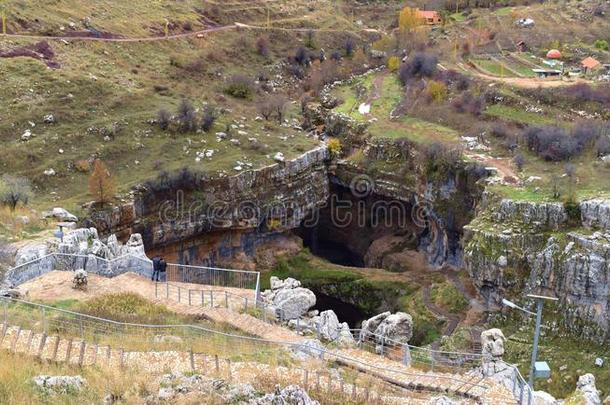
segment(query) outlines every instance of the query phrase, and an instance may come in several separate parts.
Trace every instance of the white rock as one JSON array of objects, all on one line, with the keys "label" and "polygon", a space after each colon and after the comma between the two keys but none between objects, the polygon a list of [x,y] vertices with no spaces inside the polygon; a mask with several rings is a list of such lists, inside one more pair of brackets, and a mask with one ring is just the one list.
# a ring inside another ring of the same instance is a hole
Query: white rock
[{"label": "white rock", "polygon": [[284,154],[281,152],[277,152],[274,156],[274,160],[277,162],[284,162],[285,160]]},{"label": "white rock", "polygon": [[50,169],[46,169],[43,173],[45,173],[43,174],[50,177],[51,176],[55,176],[56,174],[55,170],[52,168],[48,168]]}]

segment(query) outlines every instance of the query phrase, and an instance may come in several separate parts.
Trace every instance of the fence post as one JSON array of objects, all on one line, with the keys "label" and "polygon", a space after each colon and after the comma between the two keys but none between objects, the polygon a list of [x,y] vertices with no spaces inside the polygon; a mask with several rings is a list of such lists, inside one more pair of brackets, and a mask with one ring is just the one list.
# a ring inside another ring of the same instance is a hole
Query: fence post
[{"label": "fence post", "polygon": [[190,307],[191,305],[191,294],[192,290],[190,288],[188,291],[188,301]]},{"label": "fence post", "polygon": [[194,372],[195,372],[195,364],[193,348],[191,346],[189,354],[190,360],[191,371]]},{"label": "fence post", "polygon": [[181,287],[178,287],[178,301],[180,304],[181,300]]},{"label": "fence post", "polygon": [[210,307],[212,308],[214,307],[214,303],[213,290],[210,290]]},{"label": "fence post", "polygon": [[216,372],[218,373],[219,371],[219,362],[218,355],[214,355],[215,367]]},{"label": "fence post", "polygon": [[4,320],[3,323],[6,324],[8,323],[8,302],[7,300],[3,300],[3,316]]},{"label": "fence post", "polygon": [[227,309],[229,308],[228,299],[228,295],[227,291],[224,292],[225,296],[225,305]]},{"label": "fence post", "polygon": [[309,374],[308,370],[305,369],[304,372],[304,389],[307,390],[308,388],[308,374]]},{"label": "fence post", "polygon": [[46,320],[46,308],[43,307],[42,310],[42,323],[43,333],[45,334],[47,333]]},{"label": "fence post", "polygon": [[403,347],[403,364],[407,366],[409,366],[411,363],[411,356],[410,349],[408,345],[409,344],[404,344]]},{"label": "fence post", "polygon": [[155,298],[158,298],[158,282],[155,282]]},{"label": "fence post", "polygon": [[82,317],[79,316],[79,325],[81,337],[84,342],[84,330]]},{"label": "fence post", "polygon": [[169,285],[167,281],[166,284],[166,299],[169,299]]},{"label": "fence post", "polygon": [[245,309],[247,312],[248,308],[248,299],[249,298],[245,297]]}]

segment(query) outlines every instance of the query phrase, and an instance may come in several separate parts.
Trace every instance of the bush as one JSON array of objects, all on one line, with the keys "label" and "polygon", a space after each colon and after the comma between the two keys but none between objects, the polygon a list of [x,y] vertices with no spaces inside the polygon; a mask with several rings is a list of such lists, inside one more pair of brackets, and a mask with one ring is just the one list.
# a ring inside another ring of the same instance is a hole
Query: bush
[{"label": "bush", "polygon": [[569,134],[565,129],[553,126],[537,127],[531,127],[526,129],[522,135],[529,149],[536,153],[545,160],[554,161],[568,160],[582,153],[585,149],[594,145],[599,153],[600,149],[605,150],[607,141],[601,141],[603,132],[603,128],[597,124],[589,123],[582,123],[576,125]]},{"label": "bush", "polygon": [[440,103],[446,99],[447,95],[447,86],[442,82],[434,80],[430,80],[427,85],[426,90],[427,95],[435,102]]},{"label": "bush", "polygon": [[513,158],[513,162],[515,165],[518,171],[521,171],[523,168],[526,162],[526,161],[523,155],[519,153]]},{"label": "bush", "polygon": [[157,115],[157,123],[160,129],[164,131],[168,129],[171,121],[171,115],[168,111],[164,109],[160,109]]},{"label": "bush", "polygon": [[302,66],[307,66],[310,62],[310,58],[309,53],[306,48],[302,47],[299,47],[296,52],[294,57],[294,61],[298,64]]},{"label": "bush", "polygon": [[27,178],[8,175],[10,174],[4,174],[0,179],[0,203],[9,207],[13,211],[15,210],[18,204],[27,205],[30,199],[33,194],[30,182]]},{"label": "bush", "polygon": [[596,150],[597,156],[605,156],[610,154],[610,136],[602,136],[596,143]]},{"label": "bush", "polygon": [[256,43],[256,50],[258,54],[265,57],[269,56],[269,42],[267,38],[263,36],[257,38]]},{"label": "bush", "polygon": [[196,117],[195,110],[191,102],[183,98],[177,110],[177,117],[179,124],[179,130],[184,133],[196,130]]},{"label": "bush", "polygon": [[328,148],[331,158],[334,158],[340,156],[342,152],[342,147],[341,142],[339,139],[335,138],[330,138],[327,144]]},{"label": "bush", "polygon": [[423,155],[425,167],[425,172],[427,176],[433,176],[438,175],[442,176],[454,173],[461,162],[462,156],[462,151],[458,148],[437,142],[431,144],[424,147],[423,151]]},{"label": "bush", "polygon": [[74,167],[77,172],[84,173],[88,173],[91,168],[91,163],[87,160],[79,160],[74,163]]},{"label": "bush", "polygon": [[252,80],[245,76],[241,75],[233,75],[228,81],[225,91],[228,94],[234,97],[244,99],[250,98],[253,91],[253,85]]},{"label": "bush", "polygon": [[351,38],[347,38],[344,43],[343,46],[344,51],[346,56],[349,57],[353,55],[356,45],[353,39]]},{"label": "bush", "polygon": [[404,86],[411,78],[418,77],[432,77],[436,72],[438,60],[436,56],[423,53],[418,53],[400,67],[399,72],[399,77]]},{"label": "bush", "polygon": [[387,61],[388,67],[388,69],[392,72],[394,72],[398,70],[400,66],[400,58],[397,56],[392,56],[388,58],[388,63]]},{"label": "bush", "polygon": [[485,107],[485,102],[483,96],[474,96],[469,92],[467,92],[454,99],[451,104],[456,112],[465,113],[469,113],[478,116],[482,113]]},{"label": "bush", "polygon": [[599,39],[594,42],[594,46],[597,50],[598,49],[606,51],[610,50],[610,46],[607,40],[601,39]]},{"label": "bush", "polygon": [[213,126],[217,118],[217,113],[214,107],[210,106],[206,106],[203,111],[200,128],[205,132],[208,132]]}]

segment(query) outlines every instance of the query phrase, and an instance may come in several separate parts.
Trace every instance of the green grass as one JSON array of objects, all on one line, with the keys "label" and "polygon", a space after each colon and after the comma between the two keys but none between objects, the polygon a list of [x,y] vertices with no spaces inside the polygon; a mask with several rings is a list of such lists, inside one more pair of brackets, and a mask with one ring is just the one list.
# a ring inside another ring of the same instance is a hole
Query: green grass
[{"label": "green grass", "polygon": [[[358,111],[359,104],[366,101],[367,97],[357,100],[353,85],[340,87],[333,93],[345,101],[334,110],[348,115],[352,118],[364,122],[373,117],[377,118],[377,122],[373,122],[368,126],[372,138],[387,139],[406,139],[423,144],[437,142],[455,143],[458,139],[458,133],[452,129],[438,124],[407,115],[396,119],[391,119],[389,114],[401,103],[403,89],[395,74],[384,74],[380,89],[381,96],[371,103],[371,116],[363,116]],[[359,81],[361,85],[371,91],[372,83],[378,76],[374,75],[368,75]]]},{"label": "green grass", "polygon": [[436,305],[445,309],[450,312],[455,314],[463,312],[468,308],[469,304],[468,300],[462,295],[452,283],[448,282],[444,282],[439,284],[433,284],[431,290],[431,298]]},{"label": "green grass", "polygon": [[[587,342],[581,339],[556,335],[547,328],[540,340],[538,360],[549,362],[551,369],[551,378],[547,380],[536,380],[535,389],[547,391],[557,398],[564,398],[572,394],[575,390],[578,377],[586,373],[591,373],[595,375],[597,388],[602,391],[601,399],[610,395],[610,368],[605,366],[601,368],[595,366],[594,362],[597,357],[610,358],[610,350],[607,346]],[[511,319],[504,324],[499,325],[503,330],[508,339],[505,346],[505,360],[518,364],[522,375],[527,376],[529,372],[534,324],[530,323],[525,324],[519,319]]]},{"label": "green grass", "polygon": [[525,111],[523,108],[518,108],[499,104],[495,104],[487,107],[485,111],[486,115],[503,119],[504,120],[523,124],[536,125],[550,125],[554,123],[555,119],[539,114]]}]

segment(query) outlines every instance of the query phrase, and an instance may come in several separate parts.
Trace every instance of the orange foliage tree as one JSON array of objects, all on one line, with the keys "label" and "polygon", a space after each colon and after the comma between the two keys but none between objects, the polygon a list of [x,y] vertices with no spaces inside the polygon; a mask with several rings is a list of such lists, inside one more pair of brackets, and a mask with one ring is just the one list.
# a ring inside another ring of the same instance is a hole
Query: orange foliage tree
[{"label": "orange foliage tree", "polygon": [[97,203],[99,203],[103,207],[105,203],[107,203],[111,201],[116,192],[116,186],[112,176],[104,162],[100,160],[96,160],[93,167],[93,171],[89,179],[89,191]]}]

